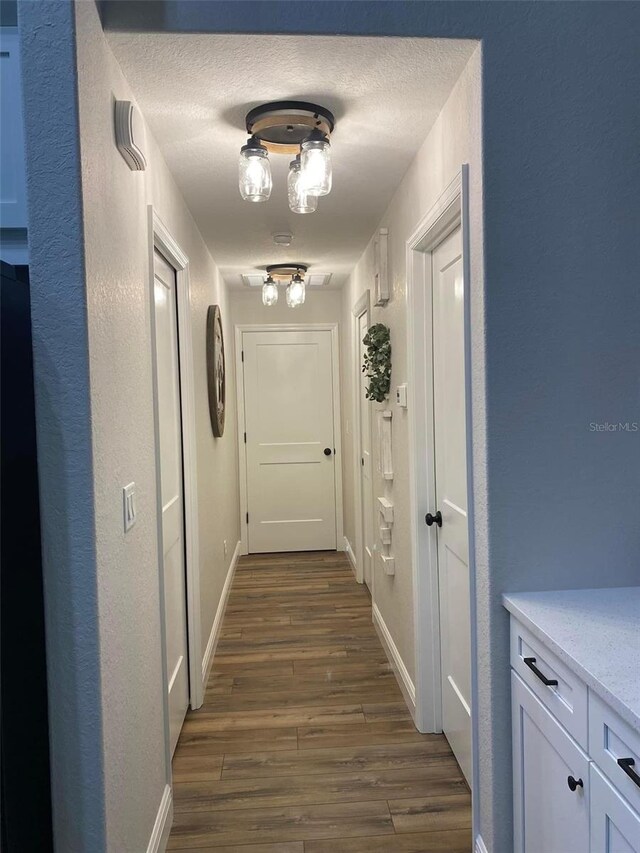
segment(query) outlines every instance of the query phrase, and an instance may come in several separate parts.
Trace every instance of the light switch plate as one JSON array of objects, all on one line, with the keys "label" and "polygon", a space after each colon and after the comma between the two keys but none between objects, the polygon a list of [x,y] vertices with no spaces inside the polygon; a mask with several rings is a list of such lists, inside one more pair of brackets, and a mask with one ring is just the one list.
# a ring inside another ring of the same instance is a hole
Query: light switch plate
[{"label": "light switch plate", "polygon": [[396,402],[399,407],[407,408],[408,403],[407,398],[407,384],[405,383],[396,387]]},{"label": "light switch plate", "polygon": [[133,527],[136,522],[136,511],[135,488],[135,483],[133,482],[123,488],[123,505],[124,527],[125,532],[127,532]]}]

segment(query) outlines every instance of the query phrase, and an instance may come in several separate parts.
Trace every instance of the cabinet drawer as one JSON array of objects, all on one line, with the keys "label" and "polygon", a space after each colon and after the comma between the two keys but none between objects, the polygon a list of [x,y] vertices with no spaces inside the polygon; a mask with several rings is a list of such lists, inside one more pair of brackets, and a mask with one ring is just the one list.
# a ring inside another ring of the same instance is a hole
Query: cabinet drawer
[{"label": "cabinet drawer", "polygon": [[[588,744],[587,691],[586,685],[552,652],[548,649],[512,616],[511,621],[511,665],[524,682],[585,750]],[[544,680],[558,683],[549,685]]]},{"label": "cabinet drawer", "polygon": [[512,670],[512,744],[514,788],[514,850],[518,853],[587,853],[589,846],[589,762],[585,753],[525,684],[516,673]]},{"label": "cabinet drawer", "polygon": [[[640,734],[623,720],[592,691],[589,691],[589,754],[592,759],[620,792],[639,813],[640,811]],[[622,761],[628,772],[617,761]]]},{"label": "cabinet drawer", "polygon": [[590,809],[590,853],[640,853],[640,816],[620,795],[592,763],[590,767],[591,798]]}]

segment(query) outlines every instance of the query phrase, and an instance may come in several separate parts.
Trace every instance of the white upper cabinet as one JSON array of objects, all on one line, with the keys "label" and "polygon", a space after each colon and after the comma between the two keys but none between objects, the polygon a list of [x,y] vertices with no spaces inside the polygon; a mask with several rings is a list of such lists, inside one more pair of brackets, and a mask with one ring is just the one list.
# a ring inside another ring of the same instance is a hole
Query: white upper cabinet
[{"label": "white upper cabinet", "polygon": [[0,226],[4,229],[27,229],[26,189],[24,139],[18,29],[11,27],[0,27]]}]

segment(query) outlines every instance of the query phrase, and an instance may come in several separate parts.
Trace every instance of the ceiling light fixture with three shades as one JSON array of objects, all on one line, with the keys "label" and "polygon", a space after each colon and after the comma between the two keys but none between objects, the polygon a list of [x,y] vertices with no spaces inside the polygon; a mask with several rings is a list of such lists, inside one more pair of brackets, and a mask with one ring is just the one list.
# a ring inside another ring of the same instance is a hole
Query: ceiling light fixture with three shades
[{"label": "ceiling light fixture with three shades", "polygon": [[244,121],[250,137],[241,149],[239,163],[239,187],[242,199],[253,202],[267,201],[271,195],[272,179],[269,158],[270,153],[294,155],[294,159],[290,162],[287,186],[289,206],[292,212],[303,214],[313,212],[317,209],[319,197],[331,192],[332,174],[330,137],[335,125],[334,115],[324,107],[311,103],[295,101],[279,101],[261,105],[251,110]]}]

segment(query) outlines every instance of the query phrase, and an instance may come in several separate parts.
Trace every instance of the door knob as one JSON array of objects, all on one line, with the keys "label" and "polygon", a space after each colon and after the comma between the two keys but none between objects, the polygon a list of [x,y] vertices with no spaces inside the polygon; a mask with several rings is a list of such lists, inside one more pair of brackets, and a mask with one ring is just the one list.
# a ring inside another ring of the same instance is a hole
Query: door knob
[{"label": "door knob", "polygon": [[332,450],[328,447],[323,450],[325,456],[329,456],[332,454]]},{"label": "door knob", "polygon": [[438,510],[434,515],[427,513],[425,517],[425,522],[427,526],[431,526],[435,523],[438,527],[442,527],[442,513]]},{"label": "door knob", "polygon": [[571,775],[567,778],[567,783],[571,791],[575,791],[579,786],[584,788],[584,784],[582,779],[576,779]]}]

